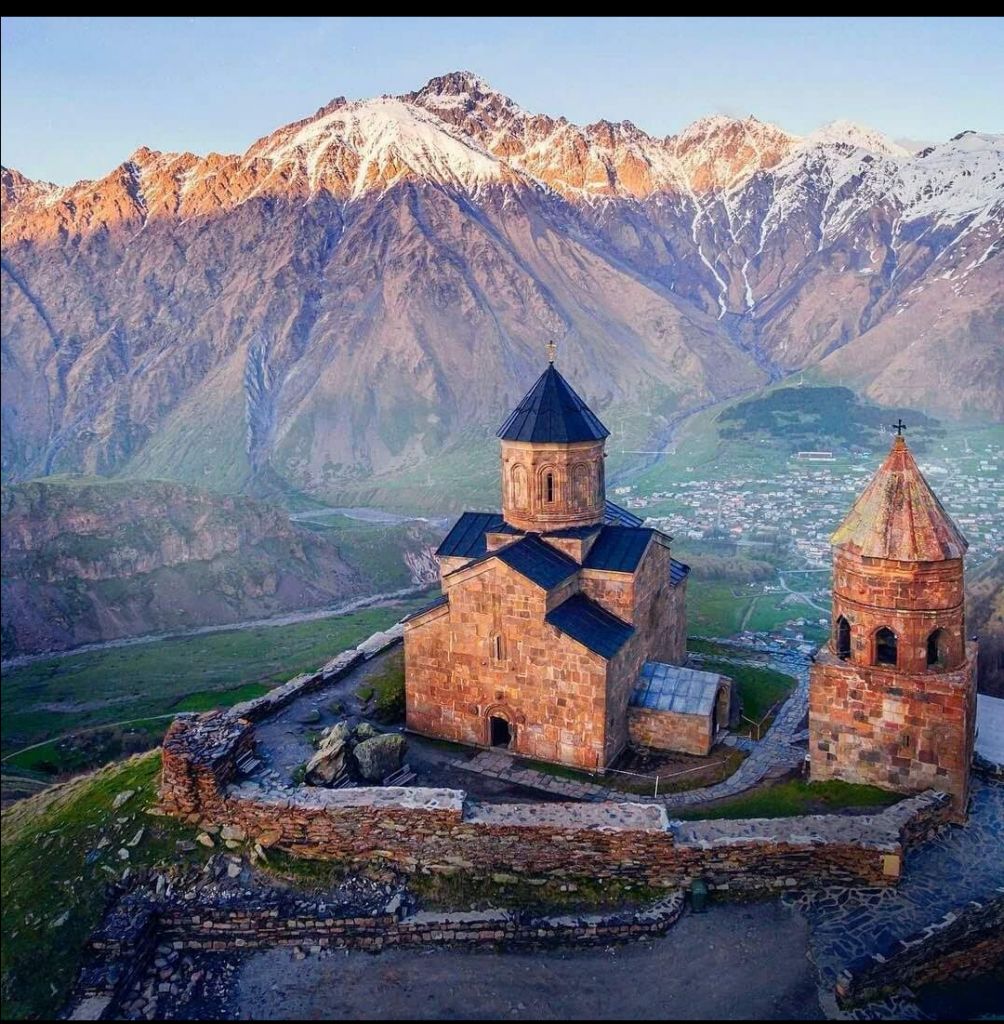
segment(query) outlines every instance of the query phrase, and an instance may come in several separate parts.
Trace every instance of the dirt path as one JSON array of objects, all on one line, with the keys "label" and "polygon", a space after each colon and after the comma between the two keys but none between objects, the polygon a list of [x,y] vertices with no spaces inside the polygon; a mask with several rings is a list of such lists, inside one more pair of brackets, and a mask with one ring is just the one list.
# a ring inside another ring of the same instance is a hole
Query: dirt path
[{"label": "dirt path", "polygon": [[807,957],[808,929],[805,918],[772,904],[714,906],[707,914],[685,916],[663,939],[603,948],[496,953],[458,949],[394,950],[376,956],[363,952],[334,952],[297,961],[287,949],[257,953],[243,961],[227,1003],[227,1012],[239,1019],[514,1019],[821,1019],[815,972]]}]

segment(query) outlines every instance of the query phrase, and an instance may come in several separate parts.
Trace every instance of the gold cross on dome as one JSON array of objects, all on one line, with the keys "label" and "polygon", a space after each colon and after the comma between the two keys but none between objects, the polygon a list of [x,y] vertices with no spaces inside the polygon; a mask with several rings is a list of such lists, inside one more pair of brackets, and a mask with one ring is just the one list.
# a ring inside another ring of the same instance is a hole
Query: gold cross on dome
[{"label": "gold cross on dome", "polygon": [[551,339],[547,344],[547,348],[548,360],[550,364],[554,363],[556,355],[556,343]]}]

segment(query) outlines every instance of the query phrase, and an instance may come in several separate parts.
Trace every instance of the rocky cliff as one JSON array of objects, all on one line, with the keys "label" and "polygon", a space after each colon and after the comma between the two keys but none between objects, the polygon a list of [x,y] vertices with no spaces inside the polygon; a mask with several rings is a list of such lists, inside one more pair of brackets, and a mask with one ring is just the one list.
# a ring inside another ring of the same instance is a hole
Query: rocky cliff
[{"label": "rocky cliff", "polygon": [[283,511],[245,498],[215,495],[167,482],[79,481],[57,478],[4,487],[2,491],[2,656],[63,649],[91,642],[156,631],[225,623],[341,601],[364,593],[364,580],[327,539],[292,525]]},{"label": "rocky cliff", "polygon": [[455,72],[405,96],[330,103],[310,117],[265,136],[240,155],[167,154],[140,149],[103,179],[61,188],[3,171],[3,474],[9,480],[65,471],[162,476],[233,490],[274,477],[328,497],[346,486],[415,470],[485,434],[539,371],[545,339],[559,339],[562,365],[625,441],[656,443],[679,414],[807,366],[880,400],[955,414],[1004,417],[1004,260],[1004,148],[1001,137],[968,133],[915,155],[864,128],[838,122],[804,139],[752,118],[705,117],[675,137],[655,138],[628,122],[582,125],[526,111],[472,74]]},{"label": "rocky cliff", "polygon": [[978,638],[980,644],[978,668],[978,691],[1004,699],[1004,554],[999,554],[970,577],[967,586],[967,631]]}]

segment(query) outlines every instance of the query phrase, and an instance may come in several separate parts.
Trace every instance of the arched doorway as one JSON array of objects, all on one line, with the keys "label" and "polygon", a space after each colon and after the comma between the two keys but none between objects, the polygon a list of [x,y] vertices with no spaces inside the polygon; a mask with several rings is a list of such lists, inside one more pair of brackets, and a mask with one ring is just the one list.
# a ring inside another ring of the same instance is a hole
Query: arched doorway
[{"label": "arched doorway", "polygon": [[489,743],[491,747],[508,749],[511,745],[513,737],[511,724],[507,719],[498,715],[490,715],[489,720]]}]

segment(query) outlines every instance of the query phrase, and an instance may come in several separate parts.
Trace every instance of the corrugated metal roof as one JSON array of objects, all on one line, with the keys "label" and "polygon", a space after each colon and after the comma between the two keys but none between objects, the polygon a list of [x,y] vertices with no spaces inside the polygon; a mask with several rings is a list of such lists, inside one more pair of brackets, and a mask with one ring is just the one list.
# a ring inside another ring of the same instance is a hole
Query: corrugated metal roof
[{"label": "corrugated metal roof", "polygon": [[608,524],[637,527],[643,526],[644,520],[610,500],[606,498],[605,507],[604,522]]},{"label": "corrugated metal roof", "polygon": [[438,607],[448,604],[448,597],[445,593],[438,597],[428,604],[408,615],[401,621],[407,622],[424,614]]},{"label": "corrugated metal roof", "polygon": [[500,438],[512,441],[566,443],[604,439],[610,433],[551,363],[508,417],[496,435]]},{"label": "corrugated metal roof", "polygon": [[464,557],[475,558],[484,555],[487,551],[485,537],[486,532],[500,530],[504,524],[501,514],[497,512],[464,512],[453,526],[436,551],[437,556]]},{"label": "corrugated metal roof", "polygon": [[916,463],[902,436],[897,436],[885,461],[831,538],[832,545],[846,548],[860,556],[911,562],[937,561],[962,558],[969,544],[931,489]]},{"label": "corrugated metal roof", "polygon": [[491,554],[522,575],[548,591],[576,573],[579,567],[576,562],[534,536],[530,535]]},{"label": "corrugated metal roof", "polygon": [[608,525],[604,527],[589,551],[583,566],[587,568],[620,572],[634,572],[655,531],[649,528],[644,528]]},{"label": "corrugated metal roof", "polygon": [[607,659],[612,658],[634,632],[634,628],[583,595],[578,593],[547,614],[546,621],[594,652]]},{"label": "corrugated metal roof", "polygon": [[643,665],[629,705],[654,710],[704,716],[712,715],[719,686],[719,675],[713,673],[656,662],[647,662]]},{"label": "corrugated metal roof", "polygon": [[691,568],[688,564],[681,562],[675,559],[671,559],[670,572],[670,580],[671,586],[676,587],[689,575]]}]

